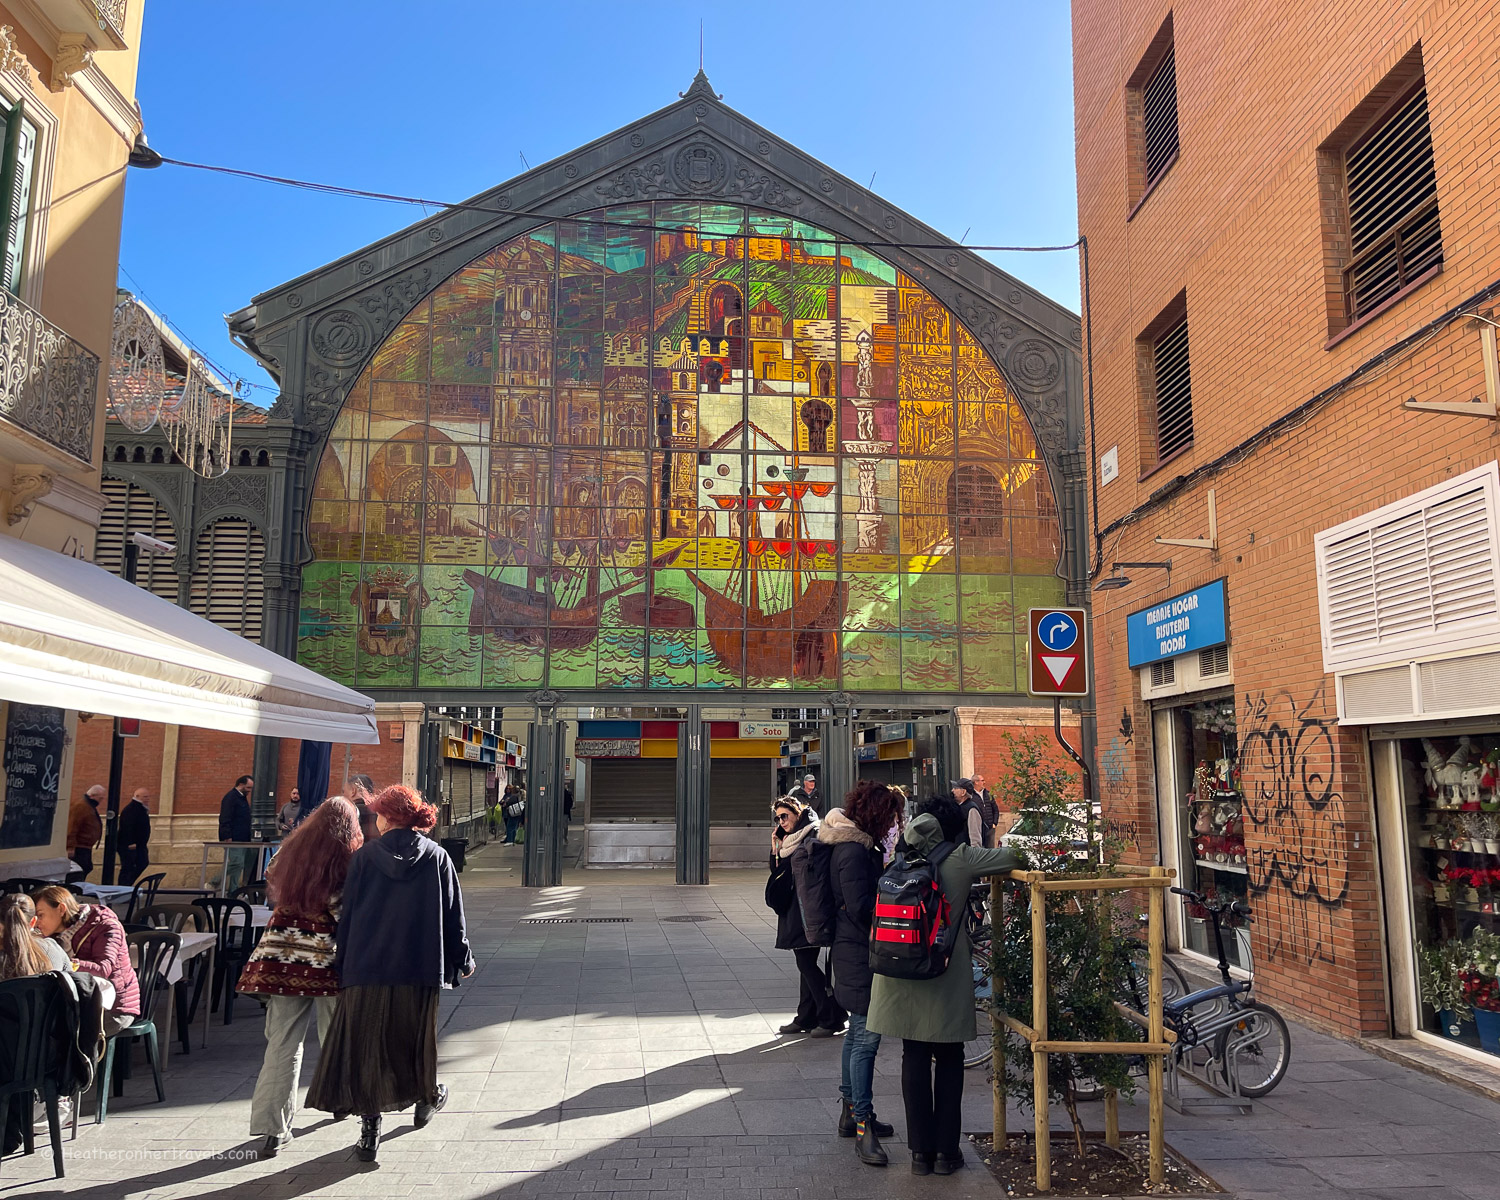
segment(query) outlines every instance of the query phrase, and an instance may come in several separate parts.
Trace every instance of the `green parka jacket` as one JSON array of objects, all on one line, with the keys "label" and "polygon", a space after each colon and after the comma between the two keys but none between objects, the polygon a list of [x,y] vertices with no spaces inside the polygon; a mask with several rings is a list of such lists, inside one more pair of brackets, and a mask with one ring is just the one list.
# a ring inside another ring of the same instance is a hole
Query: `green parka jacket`
[{"label": "green parka jacket", "polygon": [[[950,964],[945,974],[929,980],[905,980],[874,974],[867,1026],[871,1032],[924,1042],[964,1042],[976,1037],[974,986],[969,936],[965,925],[961,923]],[[958,846],[938,868],[941,884],[954,918],[962,922],[970,889],[976,879],[1025,867],[1015,850]],[[912,820],[902,838],[909,848],[926,855],[942,841],[941,828],[935,817],[925,813]]]}]

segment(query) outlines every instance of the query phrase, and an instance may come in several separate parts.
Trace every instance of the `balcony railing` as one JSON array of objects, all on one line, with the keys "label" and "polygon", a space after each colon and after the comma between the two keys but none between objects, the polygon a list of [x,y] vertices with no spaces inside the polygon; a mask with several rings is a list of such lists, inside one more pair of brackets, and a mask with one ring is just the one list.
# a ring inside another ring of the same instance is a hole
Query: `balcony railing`
[{"label": "balcony railing", "polygon": [[125,32],[129,0],[30,0],[31,5],[39,10],[61,35],[69,36],[76,44],[81,34],[83,46],[95,51],[127,48]]},{"label": "balcony railing", "polygon": [[92,459],[100,358],[6,291],[0,290],[0,417],[87,465]]},{"label": "balcony railing", "polygon": [[111,26],[114,33],[123,41],[125,32],[125,20],[127,0],[83,0],[96,10],[100,20]]}]

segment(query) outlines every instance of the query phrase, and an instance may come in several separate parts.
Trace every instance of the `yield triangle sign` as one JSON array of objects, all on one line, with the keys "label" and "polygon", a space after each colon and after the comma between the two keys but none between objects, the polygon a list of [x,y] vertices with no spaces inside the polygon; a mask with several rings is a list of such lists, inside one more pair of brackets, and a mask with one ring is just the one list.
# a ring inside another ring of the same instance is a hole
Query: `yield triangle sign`
[{"label": "yield triangle sign", "polygon": [[1077,661],[1077,655],[1041,655],[1041,661],[1056,685],[1061,687],[1065,679]]}]

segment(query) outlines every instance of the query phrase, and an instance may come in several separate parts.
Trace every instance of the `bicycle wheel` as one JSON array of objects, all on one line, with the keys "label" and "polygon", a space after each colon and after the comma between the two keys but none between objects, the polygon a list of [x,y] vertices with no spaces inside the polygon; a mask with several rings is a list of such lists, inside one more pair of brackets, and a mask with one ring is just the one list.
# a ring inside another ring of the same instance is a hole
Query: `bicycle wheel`
[{"label": "bicycle wheel", "polygon": [[1230,1055],[1234,1054],[1234,1075],[1237,1093],[1248,1098],[1258,1098],[1270,1093],[1282,1080],[1290,1063],[1291,1041],[1287,1024],[1275,1009],[1252,1000],[1242,1007],[1235,1023],[1220,1031],[1214,1042],[1214,1056],[1228,1076],[1230,1068]]},{"label": "bicycle wheel", "polygon": [[[1130,950],[1133,972],[1123,988],[1122,1002],[1144,1014],[1149,998],[1149,949],[1143,942],[1136,942]],[[1169,957],[1163,956],[1162,994],[1164,1003],[1170,1003],[1187,995],[1193,990],[1182,971]]]},{"label": "bicycle wheel", "polygon": [[977,1036],[964,1044],[964,1067],[970,1069],[984,1066],[992,1060],[992,1020],[989,1006],[976,1003],[975,1009]]}]

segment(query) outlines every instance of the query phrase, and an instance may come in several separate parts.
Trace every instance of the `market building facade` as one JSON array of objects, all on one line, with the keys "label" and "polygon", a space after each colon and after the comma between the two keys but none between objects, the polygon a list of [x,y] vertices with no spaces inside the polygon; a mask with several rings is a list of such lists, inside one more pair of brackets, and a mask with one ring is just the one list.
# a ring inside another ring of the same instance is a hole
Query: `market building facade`
[{"label": "market building facade", "polygon": [[[1422,1037],[1464,1056],[1495,1054],[1497,1013],[1460,1020],[1443,997],[1481,992],[1499,932],[1500,698],[1491,664],[1500,645],[1500,523],[1497,518],[1495,321],[1500,320],[1500,235],[1492,218],[1500,170],[1491,151],[1500,85],[1486,67],[1500,47],[1500,17],[1492,8],[1417,2],[1370,8],[1346,3],[1118,6],[1074,0],[1077,158],[1094,390],[1090,439],[1099,770],[1105,813],[1144,860],[1174,866],[1185,886],[1249,902],[1255,917],[1230,948],[1270,1001],[1343,1035]],[[1202,913],[1188,906],[1174,915],[1174,943],[1189,954],[1209,951]]]},{"label": "market building facade", "polygon": [[[999,732],[1052,720],[1025,697],[1025,609],[1086,598],[1084,557],[1071,535],[1083,522],[1081,333],[1076,316],[728,108],[701,75],[676,104],[262,296],[230,319],[230,333],[278,377],[282,397],[234,443],[250,457],[204,493],[252,527],[261,578],[259,640],[376,699],[378,715],[422,713],[406,734],[453,714],[524,745],[534,812],[555,810],[567,779],[586,817],[589,863],[676,862],[679,880],[702,881],[710,862],[760,861],[736,827],[763,841],[767,802],[791,771],[810,768],[832,794],[874,771],[929,790],[998,748]],[[150,437],[112,440],[108,470],[197,540],[207,516],[164,481],[181,467],[153,463]],[[251,750],[262,817],[269,815],[262,779],[287,778],[288,749],[266,738]],[[556,878],[546,845],[528,850],[528,881]],[[417,783],[436,782],[419,754]]]}]

